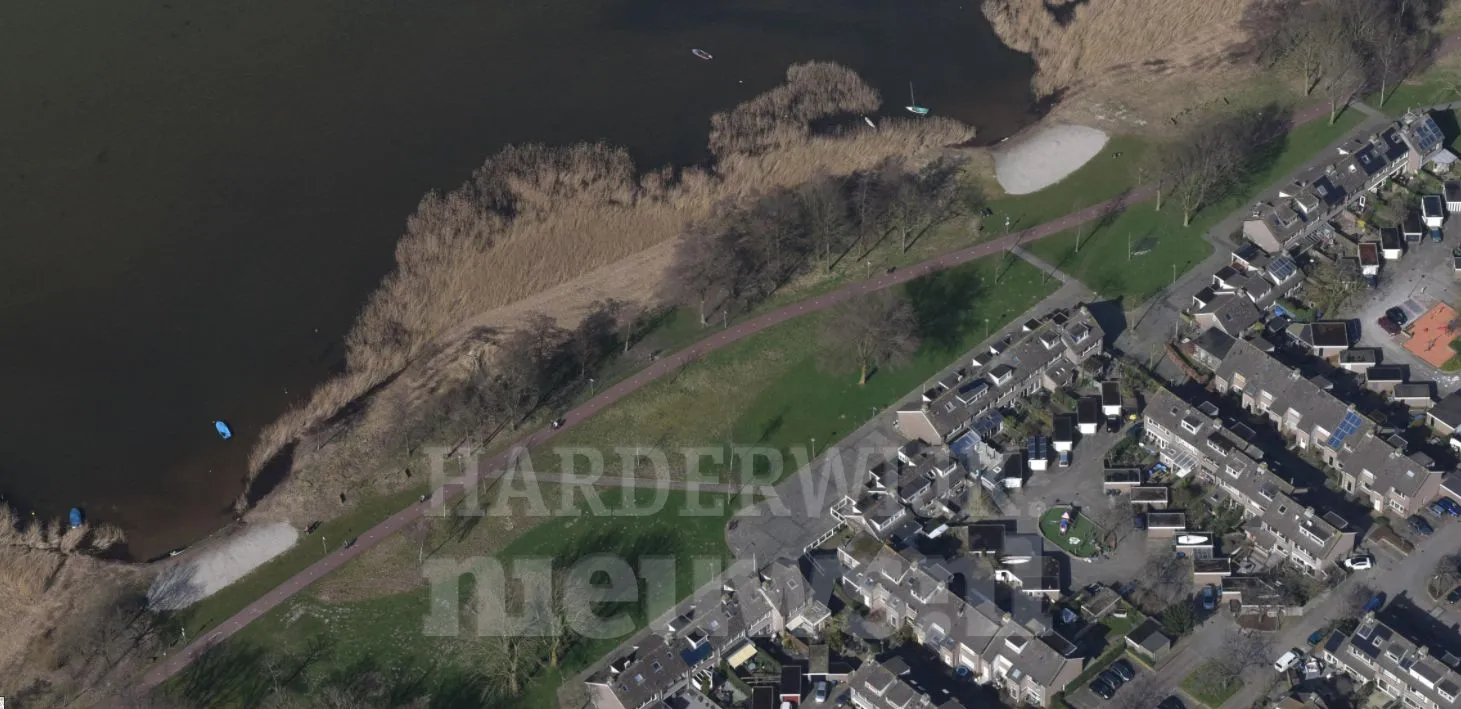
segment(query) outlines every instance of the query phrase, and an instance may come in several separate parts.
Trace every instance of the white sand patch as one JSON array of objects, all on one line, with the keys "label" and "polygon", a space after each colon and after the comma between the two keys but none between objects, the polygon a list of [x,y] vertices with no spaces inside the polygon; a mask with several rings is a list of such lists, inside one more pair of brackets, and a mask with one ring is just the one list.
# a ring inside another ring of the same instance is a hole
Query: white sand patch
[{"label": "white sand patch", "polygon": [[259,526],[249,527],[202,549],[195,550],[159,574],[148,591],[149,606],[156,610],[175,610],[187,607],[233,583],[267,561],[287,550],[295,544],[300,532],[287,522]]},{"label": "white sand patch", "polygon": [[1063,124],[1037,127],[1028,134],[1014,138],[993,150],[997,180],[1006,193],[1016,195],[1033,193],[1058,182],[1100,153],[1109,136],[1101,130],[1085,126]]}]

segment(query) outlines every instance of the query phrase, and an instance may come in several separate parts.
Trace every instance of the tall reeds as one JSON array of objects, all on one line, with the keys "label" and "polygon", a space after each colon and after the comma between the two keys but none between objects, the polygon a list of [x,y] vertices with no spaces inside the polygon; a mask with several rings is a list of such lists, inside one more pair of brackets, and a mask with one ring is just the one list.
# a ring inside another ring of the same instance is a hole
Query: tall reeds
[{"label": "tall reeds", "polygon": [[[667,167],[640,174],[624,150],[599,144],[553,147],[534,145],[509,147],[487,160],[463,186],[450,192],[429,194],[422,200],[396,250],[397,267],[368,300],[347,338],[347,371],[321,385],[306,404],[287,413],[265,431],[249,460],[256,472],[278,452],[406,368],[455,349],[450,344],[480,325],[511,326],[510,322],[490,322],[490,312],[668,242],[721,201],[778,186],[798,185],[820,174],[846,174],[868,168],[889,155],[916,155],[971,139],[973,129],[945,119],[886,120],[875,130],[862,126],[829,133],[814,132],[810,123],[832,116],[865,112],[877,107],[878,95],[850,70],[827,62],[791,66],[785,84],[711,120],[714,165],[677,170]],[[580,308],[614,293],[584,292]],[[408,378],[417,384],[432,377],[428,371]]]}]

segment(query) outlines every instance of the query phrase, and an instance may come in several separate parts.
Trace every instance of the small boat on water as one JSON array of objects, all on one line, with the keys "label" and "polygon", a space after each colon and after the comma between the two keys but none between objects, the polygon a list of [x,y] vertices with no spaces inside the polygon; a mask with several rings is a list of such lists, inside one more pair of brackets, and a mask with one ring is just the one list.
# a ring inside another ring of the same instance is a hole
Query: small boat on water
[{"label": "small boat on water", "polygon": [[864,116],[864,121],[872,128],[876,130],[877,127],[870,117]]},{"label": "small boat on water", "polygon": [[698,48],[693,48],[692,52],[695,56],[703,60],[707,60],[708,61],[713,59],[713,55],[706,51]]},{"label": "small boat on water", "polygon": [[233,434],[228,424],[221,420],[216,420],[214,423],[215,429],[219,436],[224,440],[230,440]]},{"label": "small boat on water", "polygon": [[922,106],[918,105],[914,96],[913,84],[910,81],[910,104],[904,108],[915,115],[925,116],[930,113],[930,109]]},{"label": "small boat on water", "polygon": [[80,527],[84,524],[85,520],[84,512],[78,507],[74,507],[69,510],[68,520],[69,526],[72,528]]}]

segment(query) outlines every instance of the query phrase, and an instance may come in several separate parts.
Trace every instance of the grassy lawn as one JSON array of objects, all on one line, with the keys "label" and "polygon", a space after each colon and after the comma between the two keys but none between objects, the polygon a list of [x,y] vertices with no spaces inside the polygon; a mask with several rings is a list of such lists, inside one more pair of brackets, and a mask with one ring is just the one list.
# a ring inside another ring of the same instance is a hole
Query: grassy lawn
[{"label": "grassy lawn", "polygon": [[[815,437],[821,447],[849,433],[879,409],[893,403],[983,338],[986,318],[992,332],[1053,291],[1038,271],[1021,261],[1004,262],[1001,255],[927,277],[905,286],[925,331],[920,350],[910,364],[877,373],[865,386],[857,386],[855,372],[827,372],[818,362],[817,315],[787,323],[708,356],[678,374],[643,389],[564,438],[563,445],[623,446],[719,445],[730,441],[788,448],[805,446]],[[463,613],[464,632],[454,637],[431,637],[422,632],[432,596],[426,588],[337,604],[306,594],[291,600],[216,649],[171,684],[172,689],[200,707],[241,707],[259,704],[281,674],[292,691],[317,693],[366,675],[401,691],[446,698],[432,706],[478,706],[485,688],[502,686],[486,668],[494,661],[494,639],[471,637],[471,613]],[[641,597],[671,604],[697,587],[688,560],[698,556],[725,556],[723,526],[738,501],[726,499],[723,513],[698,518],[680,515],[684,494],[672,492],[668,507],[650,516],[558,516],[521,530],[495,558],[547,557],[562,565],[590,553],[607,553],[631,560],[649,556],[672,556],[678,561],[674,577],[641,582]],[[557,687],[567,678],[617,645],[621,637],[575,643],[554,667],[541,667],[516,697],[493,696],[492,706],[554,707]],[[296,569],[269,565],[269,575],[228,590],[246,602]],[[470,540],[439,545],[438,558],[471,558],[474,546]],[[626,608],[637,628],[662,609]],[[464,537],[500,534],[499,527],[485,523],[461,532]],[[307,542],[295,550],[301,566],[314,558]],[[221,604],[209,603],[213,623],[228,613]],[[541,454],[534,459],[540,470],[557,463]],[[616,492],[604,493],[605,505],[613,511]],[[410,501],[405,494],[384,506],[398,507]],[[556,496],[545,495],[550,510],[556,508]]]},{"label": "grassy lawn", "polygon": [[1182,690],[1195,699],[1212,708],[1219,707],[1234,695],[1244,685],[1240,678],[1229,678],[1211,661],[1200,666],[1180,683]]},{"label": "grassy lawn", "polygon": [[1282,139],[1272,141],[1262,169],[1256,171],[1234,195],[1199,210],[1190,226],[1183,227],[1181,207],[1168,200],[1158,212],[1153,201],[1139,204],[1109,218],[1028,244],[1029,251],[1076,277],[1105,298],[1121,299],[1127,309],[1157,294],[1178,276],[1211,255],[1212,248],[1201,235],[1292,171],[1312,161],[1325,146],[1352,131],[1364,118],[1358,111],[1349,110],[1331,127],[1325,119],[1301,126]]},{"label": "grassy lawn", "polygon": [[1461,95],[1455,91],[1455,81],[1461,73],[1461,58],[1454,54],[1439,58],[1438,63],[1422,73],[1388,89],[1385,103],[1381,107],[1378,92],[1374,92],[1364,98],[1365,103],[1389,115],[1399,116],[1412,107],[1427,106],[1461,100]]},{"label": "grassy lawn", "polygon": [[[1022,261],[1006,262],[1002,254],[913,281],[904,287],[921,323],[922,343],[911,363],[875,373],[865,385],[858,386],[856,371],[829,371],[821,362],[820,328],[827,315],[812,315],[783,324],[711,354],[677,374],[648,386],[565,435],[561,445],[591,447],[608,452],[615,448],[640,446],[671,450],[703,445],[722,450],[720,461],[702,460],[701,471],[724,474],[729,464],[724,449],[731,445],[771,446],[786,453],[783,475],[795,467],[793,453],[804,455],[814,442],[819,451],[855,430],[879,410],[893,404],[984,338],[987,327],[991,333],[1054,291],[1056,283],[1045,281],[1037,270]],[[616,471],[614,456],[608,455],[607,466]]]},{"label": "grassy lawn", "polygon": [[179,641],[184,630],[189,638],[197,638],[206,630],[225,620],[322,557],[322,538],[333,551],[346,540],[357,536],[390,515],[409,504],[427,490],[424,480],[422,485],[393,495],[367,498],[339,517],[324,522],[313,535],[301,538],[296,546],[261,566],[252,573],[185,610],[167,614],[164,618]]},{"label": "grassy lawn", "polygon": [[[1050,509],[1041,515],[1040,528],[1044,536],[1073,556],[1084,558],[1092,556],[1096,553],[1096,537],[1098,532],[1093,523],[1084,515],[1077,515],[1068,532],[1064,534],[1060,533],[1059,524],[1061,516],[1069,508],[1059,507]],[[1072,537],[1081,539],[1079,543],[1073,545],[1068,541]]]},{"label": "grassy lawn", "polygon": [[[557,668],[542,668],[515,698],[493,695],[484,700],[484,691],[493,684],[493,667],[502,660],[494,651],[501,641],[493,637],[477,637],[470,602],[471,578],[459,588],[461,630],[451,638],[428,635],[423,622],[430,612],[431,594],[426,588],[353,603],[329,604],[304,595],[289,601],[215,649],[170,684],[171,689],[198,707],[250,707],[260,705],[278,677],[294,692],[316,694],[372,676],[402,702],[425,693],[434,696],[433,706],[555,706],[555,691],[565,677],[612,649],[622,637],[583,640],[566,648]],[[631,562],[650,557],[674,558],[674,575],[648,575],[640,580],[639,602],[623,604],[619,611],[626,614],[636,629],[666,608],[645,606],[655,600],[666,603],[687,595],[696,585],[691,560],[704,557],[726,558],[722,529],[728,516],[692,516],[684,514],[685,494],[671,493],[664,508],[654,514],[630,518],[592,515],[556,517],[525,532],[495,557],[509,568],[511,561],[550,557],[560,569],[589,554],[608,553]],[[618,490],[602,495],[607,509],[621,508]],[[650,503],[650,491],[640,491],[637,505]]]},{"label": "grassy lawn", "polygon": [[[1142,164],[1150,144],[1140,136],[1120,135],[1111,138],[1101,152],[1060,182],[1030,194],[1001,196],[990,199],[988,205],[996,214],[988,220],[989,231],[1002,233],[1005,215],[1011,217],[1011,230],[1022,229],[1053,220],[1072,212],[1113,198],[1139,184],[1138,166]],[[1121,153],[1121,158],[1112,158],[1114,153]]]}]

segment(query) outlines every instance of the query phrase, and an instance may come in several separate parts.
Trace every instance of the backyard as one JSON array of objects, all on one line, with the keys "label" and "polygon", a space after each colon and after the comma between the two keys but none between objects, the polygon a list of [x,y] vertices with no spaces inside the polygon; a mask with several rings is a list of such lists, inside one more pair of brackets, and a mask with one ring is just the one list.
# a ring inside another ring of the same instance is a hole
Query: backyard
[{"label": "backyard", "polygon": [[[1093,556],[1097,553],[1097,538],[1099,531],[1094,524],[1085,516],[1068,507],[1056,507],[1045,511],[1040,517],[1040,530],[1045,537],[1074,557],[1085,558]],[[1061,533],[1060,528],[1061,516],[1067,512],[1071,512],[1073,520],[1067,532]]]}]

